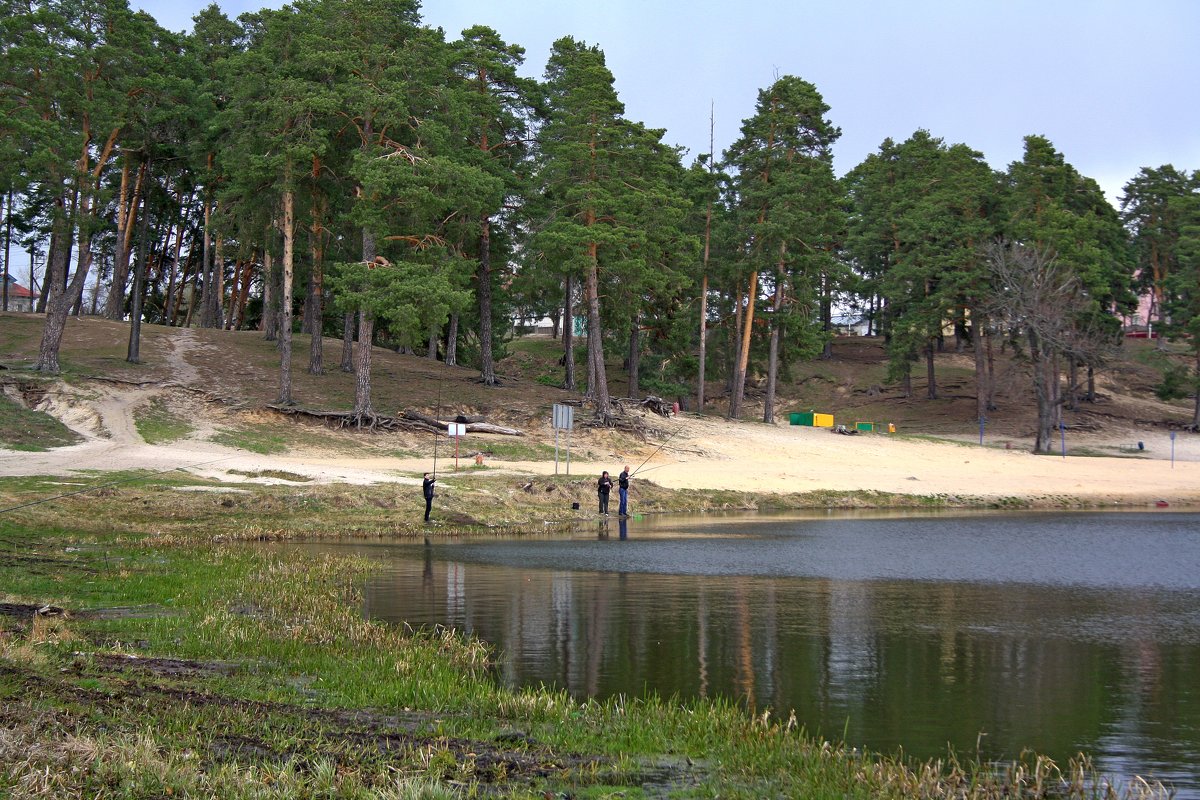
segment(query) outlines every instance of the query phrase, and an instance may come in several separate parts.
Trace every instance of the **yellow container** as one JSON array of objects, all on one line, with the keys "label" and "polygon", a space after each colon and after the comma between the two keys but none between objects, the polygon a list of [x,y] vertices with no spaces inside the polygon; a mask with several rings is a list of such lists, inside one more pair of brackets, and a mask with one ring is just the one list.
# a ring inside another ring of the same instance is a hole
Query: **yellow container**
[{"label": "yellow container", "polygon": [[813,427],[825,427],[832,428],[834,425],[834,416],[830,414],[813,413]]}]

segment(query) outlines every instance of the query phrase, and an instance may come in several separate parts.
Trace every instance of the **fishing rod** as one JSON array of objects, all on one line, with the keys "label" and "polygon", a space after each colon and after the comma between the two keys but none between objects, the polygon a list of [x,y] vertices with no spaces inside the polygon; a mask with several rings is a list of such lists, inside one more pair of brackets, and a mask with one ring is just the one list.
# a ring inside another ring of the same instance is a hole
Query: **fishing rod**
[{"label": "fishing rod", "polygon": [[437,450],[438,448],[438,425],[440,413],[442,382],[439,379],[436,408],[435,413],[433,430],[434,440],[434,453],[432,474],[435,480],[436,478]]},{"label": "fishing rod", "polygon": [[5,508],[0,508],[0,514],[35,506],[121,484],[165,474],[176,471],[180,471],[242,457],[243,453],[211,460],[179,466],[150,473],[111,481],[89,487],[44,498]]},{"label": "fishing rod", "polygon": [[639,472],[640,472],[647,462],[653,457],[683,429],[678,427],[675,431],[657,447],[639,466],[634,472],[630,474],[631,478]]},{"label": "fishing rod", "polygon": [[657,465],[643,470],[639,469],[639,471],[643,471],[648,472],[653,471],[657,469],[666,467],[671,466],[675,466],[678,464],[674,462],[673,463],[663,464]]}]

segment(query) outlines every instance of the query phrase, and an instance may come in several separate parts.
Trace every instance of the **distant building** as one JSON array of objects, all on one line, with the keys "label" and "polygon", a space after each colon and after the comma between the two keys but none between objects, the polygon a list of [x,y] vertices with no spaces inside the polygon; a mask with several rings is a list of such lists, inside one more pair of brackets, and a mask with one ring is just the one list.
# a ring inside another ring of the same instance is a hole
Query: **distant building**
[{"label": "distant building", "polygon": [[863,336],[867,335],[869,328],[868,322],[862,315],[847,313],[836,313],[832,315],[831,322],[832,327],[835,333],[842,335],[852,335]]},{"label": "distant building", "polygon": [[7,310],[12,311],[31,313],[37,300],[37,296],[27,288],[17,283],[15,277],[8,275],[8,299]]}]

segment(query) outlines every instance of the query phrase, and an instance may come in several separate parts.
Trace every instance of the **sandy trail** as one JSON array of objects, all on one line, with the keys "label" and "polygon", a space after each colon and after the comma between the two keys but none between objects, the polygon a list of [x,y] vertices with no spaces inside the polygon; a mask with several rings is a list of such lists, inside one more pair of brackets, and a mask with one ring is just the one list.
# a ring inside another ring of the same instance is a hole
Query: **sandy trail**
[{"label": "sandy trail", "polygon": [[[1120,438],[1070,434],[1068,448],[1135,447],[1138,438],[1146,445],[1138,458],[1031,455],[1026,441],[1012,441],[1013,450],[1005,450],[1000,439],[983,448],[973,442],[947,443],[876,434],[840,436],[823,429],[684,416],[663,420],[654,416],[646,421],[657,430],[649,443],[629,452],[609,452],[603,460],[572,460],[571,474],[591,477],[606,468],[615,475],[624,463],[640,469],[634,480],[649,480],[667,487],[787,493],[791,492],[872,490],[905,494],[1040,499],[1060,504],[1067,497],[1090,503],[1149,503],[1163,498],[1173,505],[1200,504],[1200,436],[1181,432],[1173,442],[1164,430]],[[171,345],[170,357],[175,380],[170,386],[134,387],[94,383],[84,390],[63,384],[47,395],[46,409],[86,438],[79,444],[36,454],[0,450],[0,475],[73,475],[81,472],[143,469],[158,472],[178,469],[227,482],[270,481],[252,474],[268,470],[295,473],[315,482],[363,484],[386,482],[413,484],[430,465],[428,459],[364,458],[297,452],[286,455],[261,455],[211,442],[212,424],[200,411],[190,420],[196,428],[189,439],[165,445],[147,445],[134,425],[134,410],[175,386],[201,385],[203,377],[187,358],[199,345],[189,329],[182,329]],[[554,474],[555,464],[547,462],[489,462],[485,475]],[[454,481],[450,460],[438,464],[444,480]],[[469,447],[486,449],[487,435],[472,435]],[[603,448],[592,438],[586,445],[592,452]]]}]

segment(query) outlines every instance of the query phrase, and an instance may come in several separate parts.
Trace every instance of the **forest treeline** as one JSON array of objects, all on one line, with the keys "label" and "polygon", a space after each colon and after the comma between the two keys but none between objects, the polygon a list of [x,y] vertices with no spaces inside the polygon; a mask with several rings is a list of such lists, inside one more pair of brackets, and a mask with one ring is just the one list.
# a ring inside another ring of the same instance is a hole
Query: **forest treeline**
[{"label": "forest treeline", "polygon": [[[57,373],[61,335],[72,312],[130,321],[129,360],[137,361],[140,323],[263,330],[280,348],[279,403],[291,403],[292,331],[342,338],[337,368],[357,374],[354,415],[371,420],[371,342],[475,368],[492,385],[514,320],[550,317],[564,348],[562,385],[585,392],[601,425],[612,420],[606,364],[622,357],[630,397],[648,391],[742,416],[748,383],[762,396],[765,421],[774,421],[777,385],[791,362],[828,354],[836,313],[851,308],[886,340],[891,378],[911,392],[913,370],[924,370],[927,396],[936,398],[938,354],[949,349],[974,353],[979,416],[990,410],[993,348],[1004,344],[1028,360],[1039,411],[1038,451],[1049,447],[1063,410],[1094,396],[1094,377],[1122,342],[1121,316],[1149,295],[1156,329],[1191,344],[1197,367],[1176,382],[1200,398],[1200,174],[1166,166],[1144,168],[1126,184],[1120,211],[1043,136],[1027,136],[1023,158],[998,172],[967,144],[950,144],[921,129],[901,143],[890,139],[840,179],[833,171],[832,147],[841,134],[815,85],[787,75],[762,90],[735,143],[687,162],[661,131],[627,118],[600,48],[566,36],[554,43],[541,80],[523,77],[524,49],[480,25],[453,39],[422,24],[417,0],[306,0],[229,19],[215,3],[199,13],[189,34],[174,34],[120,0],[4,0],[0,26],[0,175],[5,224],[5,292],[11,247],[45,255],[45,279],[37,309],[47,317],[36,369]],[[318,375],[327,368],[322,336],[313,335],[307,369]]]}]

